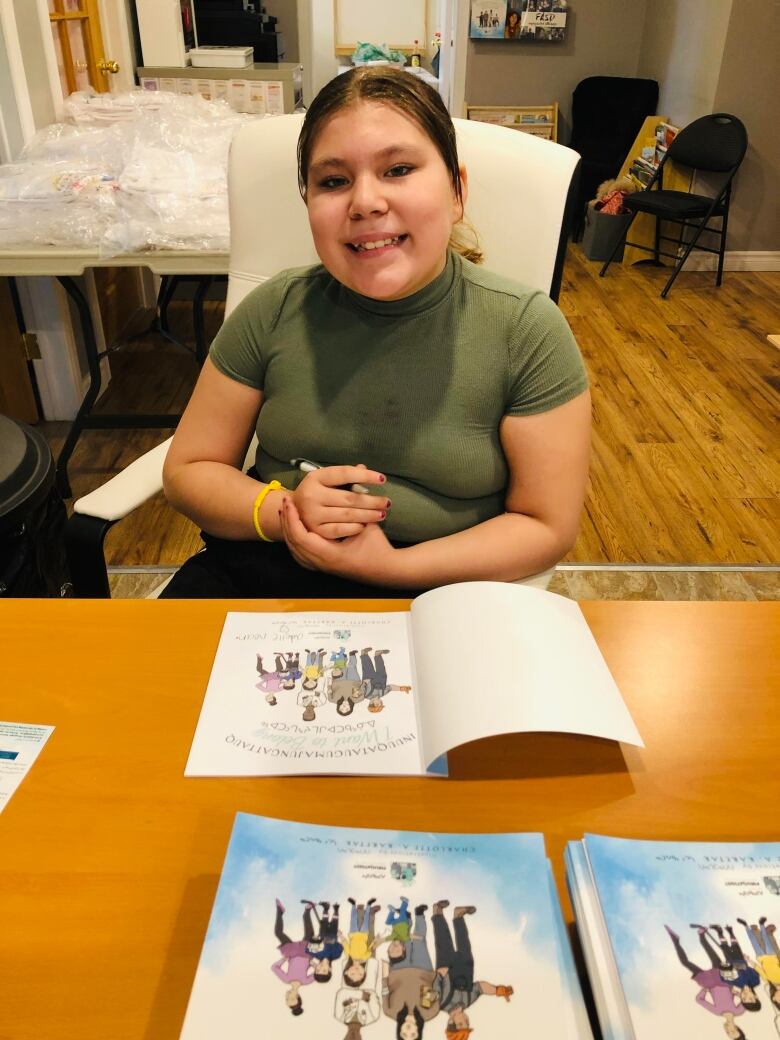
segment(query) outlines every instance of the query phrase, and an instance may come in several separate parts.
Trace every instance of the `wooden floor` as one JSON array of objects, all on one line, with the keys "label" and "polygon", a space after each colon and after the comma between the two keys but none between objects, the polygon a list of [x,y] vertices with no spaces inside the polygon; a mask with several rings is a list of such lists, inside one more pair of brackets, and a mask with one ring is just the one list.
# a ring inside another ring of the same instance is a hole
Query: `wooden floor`
[{"label": "wooden floor", "polygon": [[[658,295],[668,273],[644,264],[625,270],[617,264],[600,280],[598,263],[586,260],[577,245],[570,247],[560,304],[580,343],[591,378],[594,404],[594,440],[591,479],[580,537],[567,560],[580,563],[776,565],[780,540],[780,468],[778,461],[780,398],[780,352],[765,337],[780,328],[780,273],[727,272],[718,290],[711,272],[681,274],[667,301]],[[101,410],[176,411],[185,403],[198,370],[190,355],[154,336],[139,339],[112,356],[113,381],[101,404]],[[108,563],[127,566],[177,564],[200,545],[196,529],[157,498],[108,533]],[[169,434],[165,431],[90,431],[82,436],[70,465],[75,496],[88,492]],[[188,305],[171,306],[171,322],[183,338],[190,337]],[[67,425],[48,422],[41,427],[57,449]],[[221,321],[220,304],[212,304],[208,317],[211,337]]]}]

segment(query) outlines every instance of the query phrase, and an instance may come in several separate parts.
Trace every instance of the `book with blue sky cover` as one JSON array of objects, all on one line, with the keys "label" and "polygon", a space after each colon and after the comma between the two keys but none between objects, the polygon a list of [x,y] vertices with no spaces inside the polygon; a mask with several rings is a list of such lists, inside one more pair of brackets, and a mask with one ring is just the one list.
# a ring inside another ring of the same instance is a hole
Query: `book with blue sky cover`
[{"label": "book with blue sky cover", "polygon": [[729,1037],[733,1040],[777,1040],[780,1035],[780,954],[777,929],[780,925],[780,842],[758,844],[642,841],[589,835],[567,847],[567,877],[605,1040],[680,1040]]},{"label": "book with blue sky cover", "polygon": [[227,614],[185,772],[188,776],[314,774],[318,773],[416,775],[441,772],[442,757],[452,748],[493,734],[530,731],[572,732],[641,744],[640,736],[578,604],[566,598],[534,588],[499,582],[467,582],[430,591],[414,600],[411,610],[379,613],[353,611],[268,613],[232,613]]},{"label": "book with blue sky cover", "polygon": [[257,1036],[327,1040],[390,1040],[394,1037],[463,1040],[472,1032],[477,1037],[542,1037],[557,1040],[592,1040],[541,835],[442,834],[339,828],[295,823],[237,814],[181,1035],[182,1040],[257,1040]]}]

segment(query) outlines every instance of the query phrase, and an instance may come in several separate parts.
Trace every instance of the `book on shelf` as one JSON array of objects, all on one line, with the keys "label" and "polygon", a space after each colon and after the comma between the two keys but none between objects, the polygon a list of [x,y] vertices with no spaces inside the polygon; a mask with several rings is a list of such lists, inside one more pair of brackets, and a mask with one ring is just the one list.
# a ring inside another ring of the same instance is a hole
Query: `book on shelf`
[{"label": "book on shelf", "polygon": [[483,1037],[540,1037],[558,1040],[592,1040],[551,872],[540,834],[462,834],[354,829],[294,823],[239,813],[236,817],[181,1032],[181,1040],[255,1040],[262,1037],[334,1040],[390,1040],[396,1036],[463,1039],[472,1031]]},{"label": "book on shelf", "polygon": [[577,733],[640,744],[642,740],[578,605],[567,598],[526,586],[495,582],[468,582],[436,589],[415,599],[409,612],[309,611],[284,613],[230,612],[226,616],[185,772],[189,776],[218,775],[250,776],[318,773],[420,775],[446,773],[446,751],[470,741],[502,733],[545,730]]},{"label": "book on shelf", "polygon": [[633,161],[632,165],[648,173],[652,176],[657,168],[657,164],[652,160],[638,156]]},{"label": "book on shelf", "polygon": [[638,160],[634,160],[628,172],[630,176],[635,182],[639,186],[640,190],[646,188],[651,182],[655,172],[653,168],[648,169],[646,165],[642,164]]},{"label": "book on shelf", "polygon": [[657,166],[665,155],[672,142],[679,132],[679,128],[666,122],[658,123],[655,130],[655,155],[654,161]]},{"label": "book on shelf", "polygon": [[776,1040],[780,1032],[780,953],[777,930],[780,926],[780,842],[760,843],[674,842],[634,840],[588,835],[580,842],[571,842],[566,849],[566,874],[604,1040],[656,1040],[660,1037],[701,1038],[728,1036],[734,1040]]}]

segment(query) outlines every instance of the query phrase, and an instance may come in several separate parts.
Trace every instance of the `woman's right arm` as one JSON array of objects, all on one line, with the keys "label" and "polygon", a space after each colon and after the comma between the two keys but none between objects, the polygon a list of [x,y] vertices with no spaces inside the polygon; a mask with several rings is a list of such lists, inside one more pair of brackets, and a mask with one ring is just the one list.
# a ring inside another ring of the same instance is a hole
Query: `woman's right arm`
[{"label": "woman's right arm", "polygon": [[[223,374],[207,358],[192,395],[178,426],[164,464],[163,481],[166,496],[173,506],[209,533],[227,539],[248,540],[257,538],[253,521],[253,504],[263,485],[243,473],[241,469],[263,401],[263,392],[247,386]],[[275,540],[281,538],[281,527],[278,515],[283,492],[273,491],[266,495],[260,510],[260,523],[265,535]]]},{"label": "woman's right arm", "polygon": [[[265,485],[240,471],[265,397],[261,391],[247,386],[223,374],[207,358],[169,449],[163,471],[164,493],[173,506],[209,533],[232,541],[257,539],[253,518],[254,501]],[[384,520],[389,500],[344,490],[342,486],[357,483],[383,484],[386,477],[363,466],[329,466],[306,475],[294,491],[289,492],[307,529],[331,540],[357,535],[366,524]],[[259,519],[264,535],[275,541],[283,538],[279,512],[284,491],[269,491],[261,505]]]}]

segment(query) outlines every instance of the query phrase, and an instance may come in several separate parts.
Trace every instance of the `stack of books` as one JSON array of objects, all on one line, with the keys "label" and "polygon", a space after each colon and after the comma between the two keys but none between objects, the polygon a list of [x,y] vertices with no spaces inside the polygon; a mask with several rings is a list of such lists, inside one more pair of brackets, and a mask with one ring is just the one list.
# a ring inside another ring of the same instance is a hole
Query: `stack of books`
[{"label": "stack of books", "polygon": [[310,1037],[359,1040],[365,1028],[369,1038],[421,1037],[426,1026],[430,1037],[466,1038],[472,1029],[484,1037],[537,1037],[558,1040],[593,1040],[541,834],[443,834],[339,828],[295,823],[237,814],[182,1031],[183,1040]]},{"label": "stack of books", "polygon": [[567,879],[604,1040],[656,1040],[660,1037],[701,1038],[728,1036],[732,1040],[776,1040],[780,1032],[780,952],[776,927],[780,927],[780,843],[751,844],[643,841],[589,835],[568,845],[566,857]]}]

